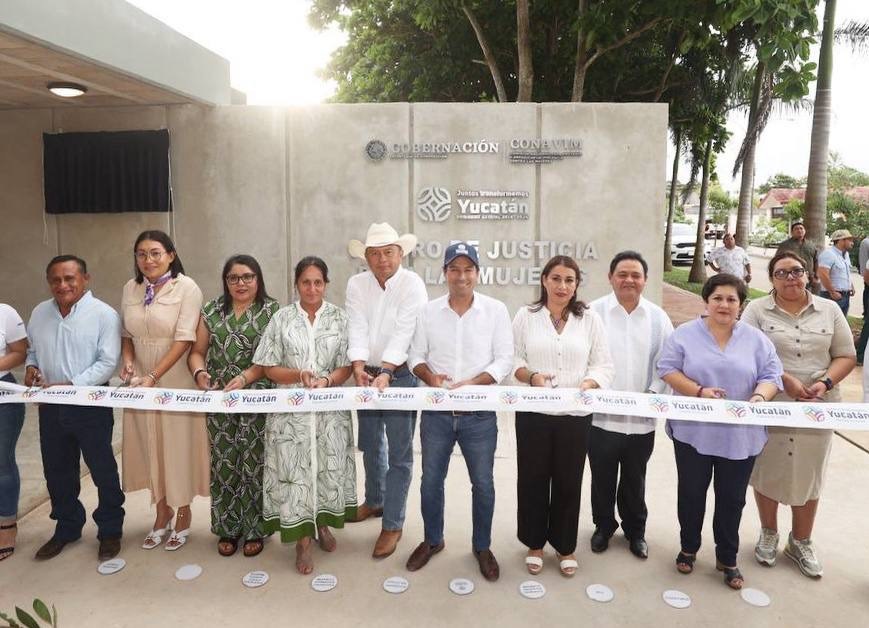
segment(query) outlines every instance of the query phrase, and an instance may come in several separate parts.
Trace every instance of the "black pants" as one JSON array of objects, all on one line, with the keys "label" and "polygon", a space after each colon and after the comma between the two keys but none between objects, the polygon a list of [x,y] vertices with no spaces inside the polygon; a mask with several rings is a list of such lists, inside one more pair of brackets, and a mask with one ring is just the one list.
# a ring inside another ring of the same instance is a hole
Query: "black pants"
[{"label": "black pants", "polygon": [[678,477],[678,517],[681,529],[681,549],[690,554],[697,553],[701,545],[701,534],[705,512],[706,496],[710,482],[714,478],[713,486],[715,501],[713,520],[713,529],[717,560],[728,567],[736,564],[739,541],[739,528],[748,485],[756,456],[736,460],[701,454],[692,446],[673,439]]},{"label": "black pants", "polygon": [[79,499],[80,487],[80,457],[84,458],[98,492],[98,506],[92,515],[98,529],[98,539],[121,537],[124,514],[123,506],[125,497],[121,489],[117,465],[112,448],[113,413],[111,408],[42,404],[39,408],[40,443],[45,477],[52,507],[51,518],[57,522],[54,537],[62,541],[72,541],[80,538],[82,529],[86,521],[85,510]]},{"label": "black pants", "polygon": [[588,435],[592,417],[560,416],[534,413],[516,412],[517,459],[517,502],[518,540],[531,549],[542,549],[548,541],[559,554],[567,555],[575,552],[581,495],[581,486],[587,449]]},{"label": "black pants", "polygon": [[863,312],[863,324],[856,349],[857,353],[857,361],[862,364],[864,360],[864,354],[869,336],[869,284],[864,283],[864,287],[862,296]]},{"label": "black pants", "polygon": [[590,431],[588,452],[591,474],[591,500],[594,525],[609,537],[619,528],[613,512],[617,505],[623,531],[628,539],[644,539],[648,511],[645,502],[645,481],[647,464],[654,449],[655,432],[628,435],[609,431],[593,426]]}]

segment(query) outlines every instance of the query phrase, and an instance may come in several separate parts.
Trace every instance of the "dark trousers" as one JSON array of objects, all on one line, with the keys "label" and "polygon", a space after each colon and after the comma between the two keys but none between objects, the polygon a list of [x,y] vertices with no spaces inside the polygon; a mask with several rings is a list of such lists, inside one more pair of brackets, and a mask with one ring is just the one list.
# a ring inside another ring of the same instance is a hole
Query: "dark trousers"
[{"label": "dark trousers", "polygon": [[98,539],[121,537],[124,514],[123,504],[125,498],[121,489],[117,465],[112,448],[113,413],[111,408],[41,404],[39,408],[40,441],[45,478],[52,506],[51,518],[57,522],[54,537],[65,542],[79,539],[86,520],[85,510],[79,499],[80,487],[80,457],[84,458],[98,492],[98,506],[92,515],[98,529]]},{"label": "dark trousers", "polygon": [[839,300],[833,299],[830,292],[824,291],[820,291],[819,296],[826,299],[834,301],[846,316],[848,312],[850,303],[850,289],[843,289],[840,291],[841,297]]},{"label": "dark trousers", "polygon": [[588,451],[591,474],[591,500],[594,525],[610,537],[619,526],[613,513],[617,505],[623,531],[628,539],[644,539],[648,511],[645,502],[645,481],[647,464],[654,449],[655,432],[627,435],[591,426]]},{"label": "dark trousers", "polygon": [[590,428],[592,417],[560,416],[535,413],[517,412],[515,421],[517,444],[517,502],[518,539],[530,549],[542,549],[548,541],[559,554],[566,555],[575,552],[581,496],[581,487]]},{"label": "dark trousers", "polygon": [[726,566],[736,565],[739,542],[739,527],[746,497],[746,492],[756,456],[736,460],[701,454],[692,446],[673,439],[678,477],[677,504],[678,517],[681,529],[681,550],[692,555],[700,549],[702,528],[705,512],[706,496],[710,482],[714,478],[713,488],[715,499],[713,522],[713,529],[717,560]]},{"label": "dark trousers", "polygon": [[856,347],[858,363],[863,363],[864,359],[864,354],[869,336],[869,284],[864,283],[864,287],[862,296],[863,312],[863,324],[857,347]]}]

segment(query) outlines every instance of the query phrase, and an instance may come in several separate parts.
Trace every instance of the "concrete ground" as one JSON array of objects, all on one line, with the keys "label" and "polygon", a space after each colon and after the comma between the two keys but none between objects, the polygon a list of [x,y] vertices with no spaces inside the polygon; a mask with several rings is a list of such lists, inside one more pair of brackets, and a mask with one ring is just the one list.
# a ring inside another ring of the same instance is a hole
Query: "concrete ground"
[{"label": "concrete ground", "polygon": [[[679,548],[675,496],[676,477],[671,444],[660,426],[648,473],[648,561],[640,561],[628,553],[626,541],[617,534],[606,553],[595,555],[587,548],[592,530],[589,501],[589,472],[585,475],[577,552],[580,568],[573,580],[560,577],[552,548],[548,548],[543,574],[533,579],[523,568],[524,547],[515,539],[515,435],[509,415],[499,417],[499,444],[495,466],[497,495],[492,548],[502,567],[501,581],[489,584],[480,576],[470,550],[471,510],[470,487],[461,457],[456,454],[447,482],[445,550],[420,572],[408,573],[403,563],[423,536],[419,507],[419,462],[417,458],[404,536],[395,555],[379,562],[369,557],[380,523],[375,519],[337,531],[338,551],[329,555],[315,549],[315,574],[335,574],[339,583],[333,591],[319,594],[310,587],[311,576],[300,576],[294,571],[292,549],[271,538],[259,558],[219,557],[208,527],[208,501],[202,497],[193,504],[193,533],[188,544],[178,552],[138,549],[154,518],[147,492],[128,494],[123,556],[127,567],[112,577],[97,574],[95,527],[89,521],[83,538],[50,562],[36,563],[31,556],[53,531],[46,502],[22,518],[16,554],[0,564],[0,611],[9,613],[15,605],[28,607],[35,596],[57,606],[60,626],[151,626],[171,621],[191,626],[293,624],[394,625],[398,626],[483,625],[520,626],[588,622],[603,626],[644,623],[659,626],[751,625],[852,626],[869,610],[869,544],[865,543],[865,501],[852,488],[869,485],[869,459],[865,450],[838,436],[834,441],[827,482],[813,536],[826,570],[822,580],[809,580],[783,555],[775,568],[760,567],[752,557],[759,526],[753,500],[749,494],[741,528],[740,565],[748,586],[760,589],[772,598],[769,608],[752,607],[725,586],[715,569],[711,525],[711,490],[704,539],[694,575],[677,574],[673,560]],[[698,298],[665,286],[665,307],[677,321],[696,317]],[[692,597],[692,607],[680,611],[666,606],[660,597],[666,589],[678,589]],[[519,596],[518,584],[531,578],[546,586],[546,596],[534,601]],[[616,596],[610,603],[592,602],[584,589],[595,582],[609,586]],[[250,570],[265,570],[272,579],[261,589],[245,589],[240,580]],[[448,591],[449,580],[460,576],[475,581],[476,591],[462,598]],[[383,591],[383,580],[395,574],[407,578],[411,587],[401,596]],[[176,581],[173,573],[185,563],[202,565],[203,575],[191,582]],[[845,396],[850,400],[862,399],[859,368],[846,381]],[[82,499],[89,512],[96,506],[96,491],[88,479],[83,480]],[[790,519],[782,510],[780,530],[786,536]],[[357,457],[361,490],[362,463]],[[844,435],[864,439],[862,433]]]}]

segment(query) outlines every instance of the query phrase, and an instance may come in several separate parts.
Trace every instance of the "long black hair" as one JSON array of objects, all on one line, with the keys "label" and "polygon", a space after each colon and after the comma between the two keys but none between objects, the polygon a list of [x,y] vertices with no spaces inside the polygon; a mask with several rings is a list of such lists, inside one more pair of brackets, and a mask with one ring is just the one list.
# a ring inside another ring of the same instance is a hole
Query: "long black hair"
[{"label": "long black hair", "polygon": [[174,258],[170,264],[169,269],[172,278],[176,278],[179,273],[183,273],[184,269],[172,239],[165,232],[158,230],[145,230],[137,238],[133,246],[134,260],[134,275],[136,283],[143,283],[144,277],[135,260],[135,254],[139,243],[147,240],[159,242],[165,249],[167,253],[174,253]]},{"label": "long black hair", "polygon": [[245,254],[236,254],[227,259],[222,270],[223,300],[222,310],[224,315],[228,315],[232,308],[233,301],[229,291],[227,278],[232,267],[237,264],[246,266],[252,270],[256,275],[257,279],[257,289],[254,300],[260,306],[264,305],[266,299],[272,298],[267,294],[264,278],[258,261],[252,256]]},{"label": "long black hair", "polygon": [[297,284],[302,274],[308,267],[312,266],[316,267],[320,270],[323,277],[324,283],[329,284],[328,272],[328,268],[325,262],[320,258],[316,256],[306,256],[297,263],[294,273],[294,285]]},{"label": "long black hair", "polygon": [[589,308],[585,303],[577,298],[577,293],[581,276],[577,262],[573,258],[568,256],[559,255],[550,259],[544,267],[541,274],[541,291],[539,299],[530,305],[529,308],[532,312],[538,312],[545,306],[548,299],[547,291],[543,283],[543,279],[547,277],[551,272],[553,268],[560,265],[568,268],[574,271],[577,283],[576,290],[572,296],[567,306],[566,310],[579,318],[583,317],[583,311]]}]

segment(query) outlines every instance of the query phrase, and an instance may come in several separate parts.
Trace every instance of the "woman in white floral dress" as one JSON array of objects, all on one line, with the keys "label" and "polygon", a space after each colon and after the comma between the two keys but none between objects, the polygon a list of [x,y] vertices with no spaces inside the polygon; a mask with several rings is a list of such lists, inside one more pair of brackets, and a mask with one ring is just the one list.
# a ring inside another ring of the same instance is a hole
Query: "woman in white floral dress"
[{"label": "woman in white floral dress", "polygon": [[[265,462],[263,482],[263,513],[266,531],[280,532],[282,542],[296,542],[296,568],[302,575],[313,571],[312,546],[314,537],[324,551],[336,550],[336,541],[329,528],[340,528],[355,515],[357,503],[354,449],[351,416],[349,410],[327,412],[270,414],[267,419],[265,437]],[[352,373],[347,357],[347,315],[342,309],[322,299],[329,276],[326,264],[318,257],[306,257],[296,265],[295,284],[299,300],[275,313],[265,330],[254,357],[254,363],[263,366],[267,377],[282,387],[320,388],[341,385]]]}]

